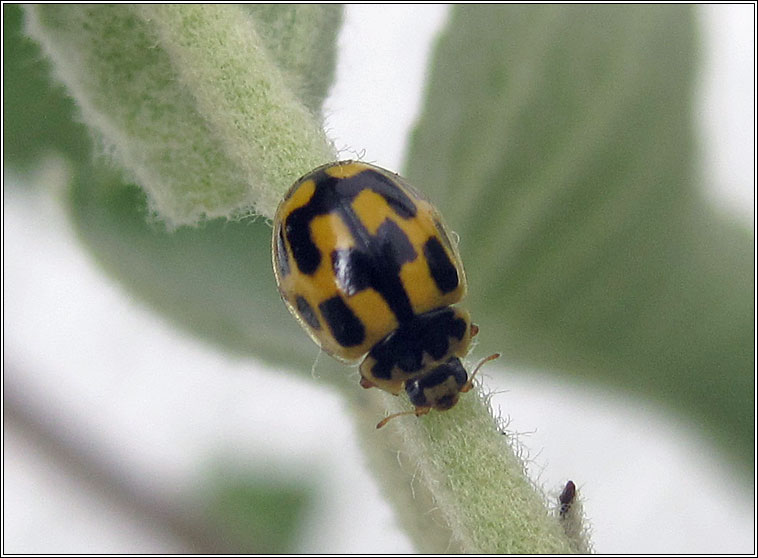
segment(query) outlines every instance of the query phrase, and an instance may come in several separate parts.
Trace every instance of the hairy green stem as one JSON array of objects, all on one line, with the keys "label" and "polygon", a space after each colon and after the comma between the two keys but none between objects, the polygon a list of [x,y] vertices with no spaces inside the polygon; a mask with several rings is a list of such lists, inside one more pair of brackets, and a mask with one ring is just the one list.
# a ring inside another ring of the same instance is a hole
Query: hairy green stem
[{"label": "hairy green stem", "polygon": [[564,531],[541,490],[529,479],[526,465],[517,442],[494,416],[487,396],[478,388],[463,396],[455,408],[445,412],[434,412],[422,417],[399,417],[377,432],[375,425],[384,414],[405,411],[411,408],[404,396],[395,397],[372,390],[366,394],[341,381],[342,391],[351,402],[358,419],[358,434],[387,497],[394,505],[400,521],[418,548],[426,552],[451,553],[569,553],[588,550],[588,544],[579,544]]}]

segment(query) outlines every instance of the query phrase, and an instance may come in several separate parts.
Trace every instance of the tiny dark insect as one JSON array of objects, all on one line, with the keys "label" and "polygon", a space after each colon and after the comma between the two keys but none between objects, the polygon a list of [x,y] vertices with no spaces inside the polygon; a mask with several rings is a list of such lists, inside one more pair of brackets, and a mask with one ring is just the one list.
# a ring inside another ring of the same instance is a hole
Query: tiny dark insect
[{"label": "tiny dark insect", "polygon": [[569,480],[566,484],[564,488],[559,497],[559,501],[560,505],[559,512],[560,517],[563,518],[568,513],[575,498],[576,494],[576,487],[573,481]]}]

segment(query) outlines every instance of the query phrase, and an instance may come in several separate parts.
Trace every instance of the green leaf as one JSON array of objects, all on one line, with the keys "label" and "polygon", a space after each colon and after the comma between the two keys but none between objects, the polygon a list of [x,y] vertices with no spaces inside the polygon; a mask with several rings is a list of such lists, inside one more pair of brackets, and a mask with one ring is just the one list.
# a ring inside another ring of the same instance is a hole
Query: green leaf
[{"label": "green leaf", "polygon": [[3,161],[20,169],[27,169],[48,152],[58,152],[76,161],[84,161],[90,157],[90,141],[85,127],[74,120],[75,105],[60,85],[51,85],[49,75],[49,63],[43,58],[39,46],[23,34],[23,13],[20,5],[3,4]]},{"label": "green leaf", "polygon": [[298,530],[303,525],[306,511],[313,499],[313,490],[302,483],[288,482],[283,479],[257,474],[246,474],[221,468],[212,472],[211,477],[204,485],[203,491],[204,507],[209,521],[216,524],[221,539],[231,552],[258,554],[277,554],[295,552],[299,534]]},{"label": "green leaf", "polygon": [[684,6],[508,6],[455,7],[448,30],[439,42],[424,111],[413,137],[407,178],[439,202],[451,227],[461,235],[460,248],[468,271],[471,312],[482,327],[481,350],[503,350],[510,361],[556,369],[596,381],[619,386],[686,411],[694,428],[706,430],[743,460],[753,459],[753,396],[752,249],[749,231],[716,215],[705,203],[693,124],[693,93],[697,62],[697,37],[693,7]]},{"label": "green leaf", "polygon": [[[55,75],[64,82],[78,103],[83,119],[134,180],[148,193],[151,209],[170,225],[193,224],[204,218],[233,217],[254,211],[271,218],[283,192],[299,176],[335,156],[323,133],[318,118],[301,102],[298,93],[317,105],[324,88],[320,83],[311,92],[312,80],[306,75],[299,92],[290,89],[300,62],[299,51],[313,47],[324,52],[326,66],[333,57],[333,48],[309,43],[324,27],[295,35],[274,57],[256,29],[258,24],[250,11],[234,5],[45,5],[28,7],[28,30],[54,62]],[[325,37],[334,36],[340,18],[300,18],[298,24],[305,28],[317,23],[328,28]],[[291,61],[283,71],[278,62],[283,56]]]},{"label": "green leaf", "polygon": [[210,221],[197,228],[184,227],[172,232],[148,219],[147,204],[144,193],[136,186],[124,184],[116,171],[102,167],[84,167],[72,182],[69,209],[81,239],[103,267],[129,290],[177,325],[230,351],[298,366],[294,368],[309,374],[317,349],[292,318],[279,298],[271,266],[270,242],[271,228],[262,219],[231,222],[221,219]]},{"label": "green leaf", "polygon": [[270,53],[275,57],[291,88],[308,108],[315,114],[320,113],[324,101],[335,76],[337,51],[337,36],[342,23],[343,7],[338,5],[291,4],[245,4],[244,8],[249,10],[258,22],[257,29],[267,46]]}]

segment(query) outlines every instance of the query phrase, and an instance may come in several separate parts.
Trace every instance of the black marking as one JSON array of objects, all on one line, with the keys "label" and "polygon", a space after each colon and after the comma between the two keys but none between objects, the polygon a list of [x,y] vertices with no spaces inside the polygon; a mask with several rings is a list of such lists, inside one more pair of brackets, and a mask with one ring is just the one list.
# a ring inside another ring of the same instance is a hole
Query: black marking
[{"label": "black marking", "polygon": [[290,269],[286,247],[284,241],[283,231],[280,226],[277,231],[275,254],[275,258],[280,277],[285,277],[290,273]]},{"label": "black marking", "polygon": [[449,408],[453,406],[457,392],[464,386],[468,379],[468,375],[459,358],[455,357],[432,370],[427,374],[420,378],[413,379],[406,383],[406,392],[411,403],[416,406],[432,406],[425,394],[425,390],[434,388],[444,383],[452,376],[458,388],[455,393],[443,396],[432,403],[434,407]]},{"label": "black marking", "polygon": [[424,255],[428,263],[429,269],[432,277],[439,290],[443,293],[447,293],[451,292],[457,288],[459,284],[459,279],[457,270],[455,266],[451,261],[440,242],[436,237],[430,237],[424,245]]},{"label": "black marking", "polygon": [[378,229],[376,235],[370,236],[367,245],[371,250],[361,250],[354,248],[343,250],[337,250],[332,253],[332,265],[339,286],[342,291],[351,296],[364,289],[371,287],[380,293],[400,322],[410,320],[414,315],[410,301],[399,277],[401,266],[416,259],[417,253],[401,228],[393,221],[386,219]]},{"label": "black marking", "polygon": [[312,275],[317,269],[321,260],[321,253],[311,239],[309,226],[312,218],[305,212],[301,212],[301,208],[292,212],[285,222],[284,227],[286,236],[292,251],[292,253],[299,270],[306,275]]},{"label": "black marking", "polygon": [[360,251],[353,248],[342,250],[337,250],[333,251],[331,256],[333,269],[338,286],[346,295],[351,296],[367,288],[371,285],[371,261],[365,252]]},{"label": "black marking", "polygon": [[292,211],[285,221],[285,234],[298,269],[307,276],[315,273],[321,263],[322,255],[312,240],[310,224],[318,216],[334,213],[340,217],[355,241],[354,247],[346,250],[337,250],[330,254],[333,268],[340,286],[346,295],[350,296],[366,288],[373,288],[381,295],[400,322],[410,320],[414,315],[410,301],[398,275],[403,264],[415,260],[417,254],[406,235],[394,220],[387,219],[381,224],[375,235],[371,235],[352,206],[353,201],[363,190],[369,190],[381,196],[398,217],[406,220],[416,216],[417,208],[414,202],[398,185],[378,171],[367,169],[351,177],[341,179],[330,176],[323,170],[315,172],[311,178],[315,183],[315,191],[308,203]]},{"label": "black marking", "polygon": [[361,344],[365,337],[365,329],[360,319],[356,316],[348,305],[339,296],[335,296],[319,304],[319,308],[323,317],[326,321],[332,334],[337,342],[344,347],[356,346]]},{"label": "black marking", "polygon": [[430,406],[422,389],[420,388],[418,380],[414,379],[406,383],[405,388],[409,400],[414,406],[421,407],[426,407]]},{"label": "black marking", "polygon": [[468,380],[468,375],[459,358],[453,357],[445,363],[437,367],[427,375],[419,380],[419,386],[425,389],[437,386],[445,382],[449,377],[453,377],[456,383],[459,388],[464,386]]},{"label": "black marking", "polygon": [[295,259],[301,272],[308,274],[314,273],[320,261],[320,255],[310,236],[310,223],[315,217],[333,212],[338,213],[355,237],[359,237],[366,232],[351,205],[353,200],[364,190],[370,190],[383,197],[387,203],[400,218],[407,219],[415,217],[417,209],[415,203],[395,184],[381,173],[368,169],[349,178],[338,179],[320,171],[313,177],[316,187],[313,195],[307,204],[292,211],[286,219],[286,234],[295,255]]},{"label": "black marking", "polygon": [[317,315],[313,308],[304,297],[298,295],[296,298],[296,307],[299,314],[306,323],[314,329],[318,330],[322,328]]},{"label": "black marking", "polygon": [[456,316],[452,308],[447,307],[414,316],[412,320],[400,324],[398,328],[373,347],[369,354],[376,361],[371,370],[375,378],[391,379],[392,369],[397,366],[400,370],[409,374],[419,371],[422,367],[424,352],[436,360],[442,359],[448,353],[450,344],[449,338],[463,339],[467,326],[465,320]]}]

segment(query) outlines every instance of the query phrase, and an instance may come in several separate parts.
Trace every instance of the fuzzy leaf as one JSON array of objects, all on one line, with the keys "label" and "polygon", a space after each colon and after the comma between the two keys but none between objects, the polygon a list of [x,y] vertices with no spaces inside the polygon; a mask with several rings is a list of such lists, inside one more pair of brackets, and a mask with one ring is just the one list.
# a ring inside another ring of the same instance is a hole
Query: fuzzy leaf
[{"label": "fuzzy leaf", "polygon": [[90,159],[90,142],[85,127],[74,120],[75,105],[60,85],[51,85],[49,75],[49,63],[43,58],[38,45],[23,34],[22,25],[23,13],[20,5],[3,4],[3,160],[19,169],[28,168],[47,152],[56,151],[75,161],[84,161]]},{"label": "fuzzy leaf", "polygon": [[753,403],[752,248],[748,231],[715,215],[703,200],[693,125],[693,95],[697,46],[693,8],[686,6],[506,6],[455,7],[449,29],[440,41],[428,88],[425,110],[413,137],[407,177],[439,202],[449,223],[461,236],[460,248],[469,273],[469,303],[482,328],[481,350],[504,350],[507,360],[552,368],[617,385],[685,410],[695,426],[715,433],[719,441],[745,460],[753,456]]},{"label": "fuzzy leaf", "polygon": [[[98,133],[103,144],[148,193],[151,209],[170,225],[192,224],[204,218],[230,217],[255,211],[271,218],[283,191],[299,176],[335,156],[319,125],[319,119],[305,107],[290,86],[300,58],[296,58],[284,74],[258,32],[251,11],[230,5],[89,5],[39,5],[28,8],[28,30],[53,61],[56,74],[76,98],[85,122]],[[314,45],[290,42],[278,55],[282,58]],[[301,18],[303,27],[318,20]],[[314,32],[303,34],[302,40],[312,40]],[[331,28],[333,21],[319,21]],[[311,103],[321,94],[314,91]]]},{"label": "fuzzy leaf", "polygon": [[342,21],[342,7],[337,5],[290,4],[247,4],[243,7],[249,10],[258,22],[257,29],[267,46],[269,51],[279,64],[279,69],[284,73],[290,87],[314,114],[319,114],[324,100],[334,79],[337,41],[337,37]]}]

